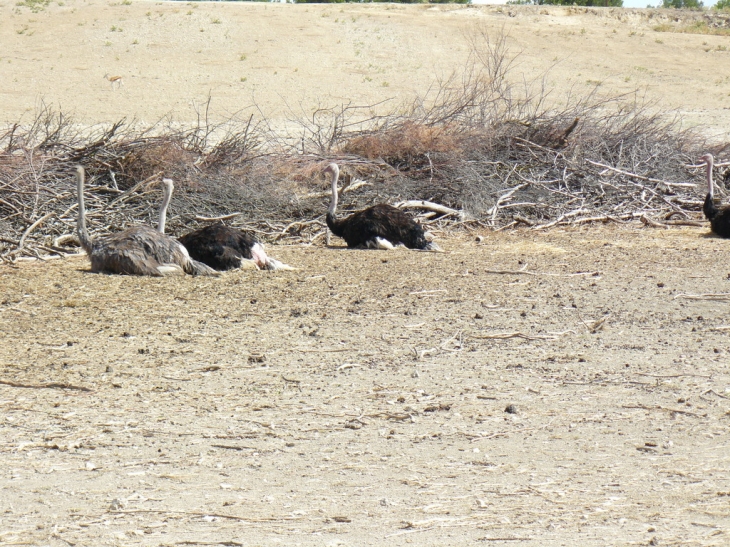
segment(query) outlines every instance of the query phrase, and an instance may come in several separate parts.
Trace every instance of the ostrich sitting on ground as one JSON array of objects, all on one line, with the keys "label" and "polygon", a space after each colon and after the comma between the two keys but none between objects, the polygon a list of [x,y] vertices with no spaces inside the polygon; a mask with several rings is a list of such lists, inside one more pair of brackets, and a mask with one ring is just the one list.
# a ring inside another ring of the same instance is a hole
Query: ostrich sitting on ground
[{"label": "ostrich sitting on ground", "polygon": [[706,172],[708,187],[708,192],[704,203],[703,210],[706,217],[710,222],[712,232],[723,238],[730,238],[730,206],[717,207],[714,202],[713,168],[714,164],[714,157],[709,153],[702,156],[699,160],[706,162]]},{"label": "ostrich sitting on ground", "polygon": [[353,214],[343,219],[337,219],[336,212],[338,201],[337,187],[339,175],[339,169],[336,163],[331,163],[323,172],[331,174],[332,199],[326,218],[327,225],[333,234],[344,239],[350,248],[362,248],[391,249],[396,245],[403,245],[411,249],[435,251],[441,251],[437,244],[428,240],[427,234],[419,224],[406,213],[397,208],[387,204],[378,204]]},{"label": "ostrich sitting on ground", "polygon": [[[103,237],[92,239],[86,228],[84,200],[84,169],[79,166],[76,171],[78,198],[78,214],[77,231],[81,245],[89,257],[92,271],[121,274],[159,276],[187,273],[193,275],[219,275],[213,269],[190,258],[185,248],[173,238],[147,226],[135,226],[118,233]],[[165,183],[165,196],[160,212],[160,225],[164,230],[164,219],[167,207],[171,198],[172,185]]]},{"label": "ostrich sitting on ground", "polygon": [[191,257],[215,269],[221,271],[242,268],[250,268],[272,270],[293,270],[294,268],[268,256],[265,251],[263,245],[254,237],[240,230],[234,229],[219,222],[191,232],[179,238],[179,242],[183,244],[188,251]]}]

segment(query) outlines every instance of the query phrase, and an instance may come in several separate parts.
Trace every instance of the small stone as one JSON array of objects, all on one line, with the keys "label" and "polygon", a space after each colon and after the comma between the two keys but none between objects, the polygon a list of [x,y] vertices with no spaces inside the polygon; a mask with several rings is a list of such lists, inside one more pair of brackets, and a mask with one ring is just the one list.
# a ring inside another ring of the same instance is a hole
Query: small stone
[{"label": "small stone", "polygon": [[515,405],[514,404],[510,404],[505,408],[504,412],[511,414],[517,414],[517,409]]}]

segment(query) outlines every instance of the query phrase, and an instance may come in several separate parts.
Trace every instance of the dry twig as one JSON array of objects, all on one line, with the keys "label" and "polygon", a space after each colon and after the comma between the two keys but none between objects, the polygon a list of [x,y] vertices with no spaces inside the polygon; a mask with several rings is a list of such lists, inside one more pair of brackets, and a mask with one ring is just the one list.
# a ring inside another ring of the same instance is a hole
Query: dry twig
[{"label": "dry twig", "polygon": [[94,390],[81,386],[76,386],[71,384],[63,383],[32,384],[25,384],[4,380],[0,380],[0,384],[20,388],[43,389],[64,389],[88,392],[92,392]]},{"label": "dry twig", "polygon": [[688,294],[682,293],[674,296],[674,299],[702,300],[723,301],[730,300],[730,293],[718,293],[696,294]]}]

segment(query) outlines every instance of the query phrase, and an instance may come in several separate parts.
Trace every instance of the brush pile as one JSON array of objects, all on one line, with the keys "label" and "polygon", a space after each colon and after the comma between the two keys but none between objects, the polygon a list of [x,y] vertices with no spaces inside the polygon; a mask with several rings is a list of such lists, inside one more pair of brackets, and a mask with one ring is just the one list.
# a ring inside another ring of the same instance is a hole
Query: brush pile
[{"label": "brush pile", "polygon": [[457,215],[426,212],[421,221],[439,226],[503,229],[523,224],[537,229],[566,224],[641,221],[649,225],[700,224],[705,188],[702,168],[693,164],[702,152],[714,152],[720,162],[728,146],[709,146],[701,137],[681,128],[680,121],[641,101],[638,95],[603,98],[595,91],[585,96],[565,98],[557,109],[543,80],[517,86],[510,81],[512,62],[503,36],[495,41],[485,34],[473,37],[472,56],[466,70],[411,103],[382,114],[384,104],[365,108],[346,105],[291,119],[285,131],[273,131],[268,120],[247,116],[212,125],[207,107],[192,128],[161,124],[140,129],[122,119],[110,127],[79,129],[67,115],[43,107],[30,127],[15,124],[0,131],[0,259],[5,261],[73,252],[76,215],[75,164],[83,165],[87,172],[87,207],[90,232],[101,235],[140,223],[155,224],[162,192],[154,185],[164,176],[175,180],[176,190],[169,212],[169,231],[176,235],[216,218],[227,217],[235,225],[255,231],[264,240],[315,242],[325,233],[324,215],[329,201],[328,184],[320,172],[331,160],[340,164],[345,184],[358,183],[343,199],[342,214],[379,202],[425,199],[461,212]]}]

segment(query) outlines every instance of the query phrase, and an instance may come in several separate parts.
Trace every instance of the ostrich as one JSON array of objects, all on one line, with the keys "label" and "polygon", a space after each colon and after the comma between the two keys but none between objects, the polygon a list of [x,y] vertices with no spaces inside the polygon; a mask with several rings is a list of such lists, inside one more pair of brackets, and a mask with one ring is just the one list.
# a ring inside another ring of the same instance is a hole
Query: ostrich
[{"label": "ostrich", "polygon": [[242,231],[227,226],[219,222],[199,229],[182,236],[178,240],[187,250],[192,258],[201,262],[216,270],[222,271],[241,268],[247,268],[272,270],[295,270],[292,267],[268,256],[265,251],[263,246],[255,237]]},{"label": "ostrich", "polygon": [[427,234],[419,224],[407,214],[399,209],[387,204],[378,204],[361,211],[354,213],[345,219],[337,219],[336,212],[338,201],[337,187],[339,175],[339,169],[336,163],[331,163],[326,168],[324,172],[331,175],[332,194],[331,203],[326,216],[326,222],[328,227],[334,235],[345,239],[348,247],[355,248],[393,249],[395,245],[403,245],[411,249],[435,251],[441,250],[436,243],[429,241]]},{"label": "ostrich", "polygon": [[[118,233],[93,240],[86,229],[84,201],[84,169],[79,166],[76,170],[78,194],[78,214],[77,231],[81,245],[89,257],[92,271],[132,275],[164,276],[185,273],[193,275],[219,275],[216,271],[190,258],[185,248],[173,238],[147,226],[135,226]],[[172,185],[165,183],[165,196],[160,212],[160,228],[164,230],[166,210],[171,197]]]},{"label": "ostrich", "polygon": [[708,187],[708,192],[703,207],[703,211],[706,217],[711,222],[711,231],[723,238],[730,238],[730,206],[717,207],[714,202],[713,170],[714,162],[713,155],[708,153],[702,156],[699,160],[706,162],[706,172]]}]

